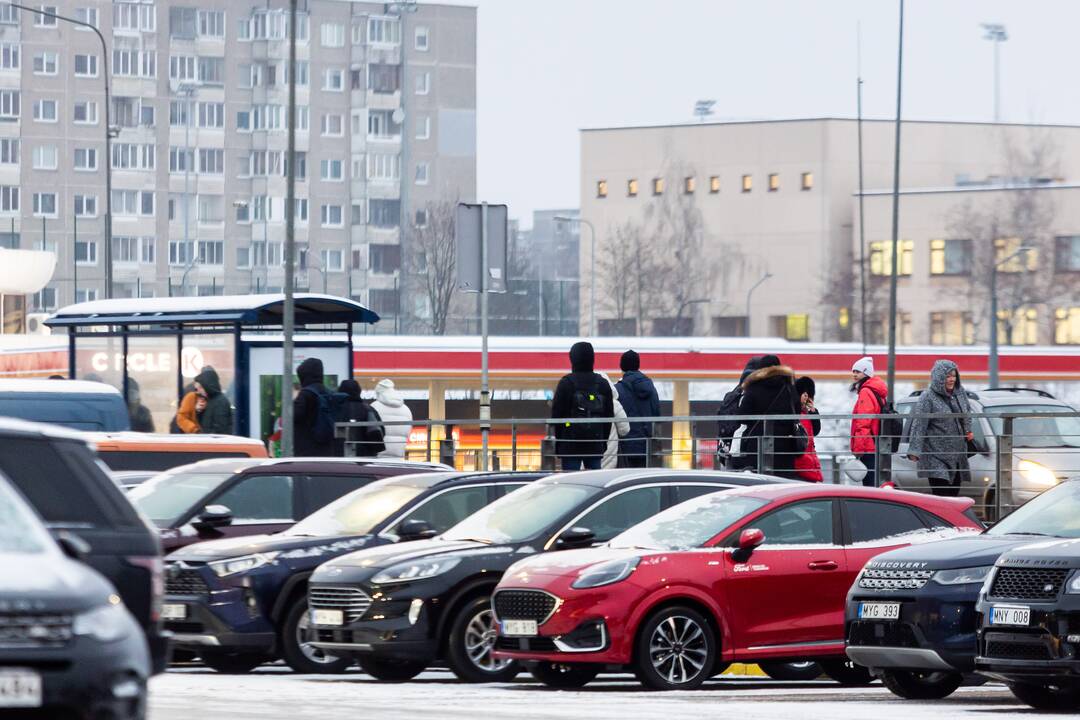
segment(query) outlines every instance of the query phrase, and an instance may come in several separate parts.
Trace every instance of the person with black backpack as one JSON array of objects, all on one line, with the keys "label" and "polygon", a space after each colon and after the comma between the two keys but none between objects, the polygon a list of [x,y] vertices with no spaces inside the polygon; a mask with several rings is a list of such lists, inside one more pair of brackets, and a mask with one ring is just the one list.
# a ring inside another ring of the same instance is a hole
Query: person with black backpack
[{"label": "person with black backpack", "polygon": [[[381,422],[379,414],[361,395],[361,388],[358,382],[352,378],[341,381],[337,393],[344,396],[337,420],[341,422]],[[348,428],[348,442],[353,445],[353,457],[374,457],[385,450],[383,425]],[[345,456],[346,438],[335,438],[335,456]]]},{"label": "person with black backpack", "polygon": [[298,457],[329,457],[335,455],[335,423],[344,399],[336,393],[332,393],[325,387],[323,362],[317,358],[307,358],[297,367],[297,375],[301,386],[293,401],[294,417],[294,455]]},{"label": "person with black backpack", "polygon": [[[881,419],[856,417],[851,420],[850,451],[863,463],[867,471],[863,478],[863,486],[878,487],[877,461],[880,454],[891,450],[891,446],[882,445],[878,447],[883,428]],[[887,385],[875,373],[872,357],[866,356],[855,362],[852,367],[852,390],[858,395],[853,410],[853,415],[877,415],[889,412]]]},{"label": "person with black backpack", "polygon": [[[745,416],[778,415],[794,416],[801,414],[801,406],[795,387],[795,372],[774,355],[765,355],[757,362],[757,369],[752,371],[742,383],[742,395],[739,402],[738,414]],[[740,449],[750,466],[762,471],[758,464],[758,443],[768,433],[773,439],[773,451],[772,464],[769,474],[792,479],[798,479],[794,461],[807,451],[807,436],[800,422],[794,419],[778,420],[746,419],[743,424],[745,428],[740,437]]]},{"label": "person with black backpack", "polygon": [[[572,372],[561,379],[556,388],[552,402],[551,418],[564,421],[555,424],[554,429],[556,440],[555,454],[559,457],[563,472],[587,469],[600,469],[610,432],[614,408],[611,386],[603,377],[594,372],[594,348],[589,342],[578,342],[573,345],[569,353]],[[610,422],[572,423],[565,420],[606,419]]]},{"label": "person with black backpack", "polygon": [[727,470],[751,469],[757,461],[741,453],[741,436],[747,426],[736,417],[739,413],[739,406],[743,392],[743,384],[752,372],[759,369],[763,356],[754,356],[748,360],[740,376],[738,384],[723,397],[716,415],[721,418],[718,423],[716,466],[723,465]]}]

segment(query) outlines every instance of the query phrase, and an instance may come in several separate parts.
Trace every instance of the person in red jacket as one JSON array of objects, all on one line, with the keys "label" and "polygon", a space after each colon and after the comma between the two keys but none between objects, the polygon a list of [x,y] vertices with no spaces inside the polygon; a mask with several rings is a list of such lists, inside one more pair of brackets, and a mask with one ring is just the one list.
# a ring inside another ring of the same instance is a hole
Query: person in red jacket
[{"label": "person in red jacket", "polygon": [[[853,410],[853,414],[881,414],[887,395],[887,388],[884,382],[874,375],[873,359],[868,356],[857,360],[852,367],[853,384],[851,389],[857,393],[857,399]],[[877,487],[877,460],[875,452],[881,424],[880,419],[852,418],[850,451],[867,467],[867,472],[863,479],[863,486]]]},{"label": "person in red jacket", "polygon": [[795,384],[796,392],[799,396],[802,416],[800,421],[807,433],[808,443],[806,453],[796,458],[794,467],[797,476],[803,480],[813,482],[823,482],[823,477],[820,460],[817,456],[814,437],[820,432],[821,424],[818,418],[818,412],[814,406],[815,386],[813,379],[807,376],[797,378]]}]

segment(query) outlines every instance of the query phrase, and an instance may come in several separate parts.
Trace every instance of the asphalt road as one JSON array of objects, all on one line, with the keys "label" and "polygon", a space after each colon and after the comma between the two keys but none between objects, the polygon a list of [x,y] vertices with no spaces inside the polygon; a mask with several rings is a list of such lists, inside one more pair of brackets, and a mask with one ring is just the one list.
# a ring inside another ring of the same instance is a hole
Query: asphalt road
[{"label": "asphalt road", "polygon": [[714,717],[759,720],[896,720],[986,718],[1034,712],[1014,699],[1005,687],[993,684],[963,688],[944,701],[918,702],[900,700],[878,684],[862,688],[844,688],[827,681],[791,683],[741,677],[719,678],[696,691],[663,693],[644,691],[630,676],[606,676],[579,691],[554,691],[534,683],[526,673],[513,683],[494,685],[464,685],[445,672],[427,672],[409,684],[382,684],[357,671],[335,676],[297,676],[277,667],[265,667],[250,675],[228,676],[201,669],[174,670],[151,681],[150,720],[283,720],[376,718],[383,720],[434,718],[550,718],[562,720],[628,720],[632,718]]}]

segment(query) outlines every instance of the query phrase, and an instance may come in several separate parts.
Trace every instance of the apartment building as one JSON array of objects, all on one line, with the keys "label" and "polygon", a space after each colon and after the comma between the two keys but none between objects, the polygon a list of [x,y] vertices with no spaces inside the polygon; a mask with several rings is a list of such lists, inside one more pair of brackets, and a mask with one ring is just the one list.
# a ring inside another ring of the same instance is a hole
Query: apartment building
[{"label": "apartment building", "polygon": [[[581,214],[596,227],[599,264],[591,277],[585,247],[580,257],[582,316],[589,312],[589,281],[595,282],[599,334],[684,334],[777,336],[791,340],[842,341],[861,339],[860,268],[866,273],[867,341],[874,343],[886,340],[887,280],[890,268],[894,126],[889,120],[863,122],[865,253],[860,243],[857,123],[850,118],[814,119],[592,129],[581,131]],[[1080,238],[1073,257],[1073,237],[1080,236],[1080,217],[1076,213],[1080,174],[1080,126],[1061,126],[912,121],[903,123],[900,216],[899,340],[911,344],[956,344],[987,342],[989,274],[979,252],[993,245],[993,258],[1004,260],[1020,246],[1017,234],[1033,234],[1042,248],[1025,272],[1062,290],[1030,307],[1015,302],[1021,291],[1014,259],[1001,268],[1005,310],[999,316],[999,338],[1012,343],[1080,342],[1080,300],[1080,257]],[[1041,226],[1021,231],[1001,219],[1001,209],[1020,195],[1040,206]],[[634,264],[633,247],[643,259]]]},{"label": "apartment building", "polygon": [[430,4],[301,0],[296,68],[288,67],[288,3],[253,3],[236,0],[166,0],[148,1],[55,0],[42,9],[93,25],[105,38],[111,96],[112,156],[105,157],[105,64],[101,42],[89,28],[0,5],[0,243],[8,247],[45,248],[58,253],[58,270],[48,288],[29,299],[30,312],[45,312],[73,301],[104,297],[105,165],[111,163],[114,297],[241,293],[282,289],[286,205],[288,82],[295,70],[297,91],[296,267],[298,288],[355,297],[393,322],[400,312],[425,312],[403,302],[410,231],[425,223],[429,205],[441,199],[472,199],[476,191],[476,8]]}]

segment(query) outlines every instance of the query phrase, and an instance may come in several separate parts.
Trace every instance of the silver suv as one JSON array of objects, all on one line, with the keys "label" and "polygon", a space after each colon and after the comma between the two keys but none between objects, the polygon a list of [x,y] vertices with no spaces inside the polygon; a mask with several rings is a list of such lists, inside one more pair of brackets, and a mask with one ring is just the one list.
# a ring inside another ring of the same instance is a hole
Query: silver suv
[{"label": "silver suv", "polygon": [[[1080,417],[1031,417],[1038,414],[1076,413],[1075,409],[1044,391],[1021,388],[1007,388],[968,393],[972,412],[989,414],[1021,413],[1028,416],[1015,419],[1013,430],[1012,493],[1002,498],[1003,513],[1011,510],[1065,479],[1080,477]],[[974,499],[976,512],[985,519],[995,520],[996,494],[997,437],[1002,431],[1002,419],[972,418],[973,441],[980,452],[970,458],[971,481],[960,484],[960,495]],[[907,437],[911,420],[905,420],[904,438],[892,460],[892,479],[898,488],[929,493],[928,482],[918,476],[914,462],[908,459]],[[911,414],[918,398],[918,392],[896,403],[898,413]]]}]

